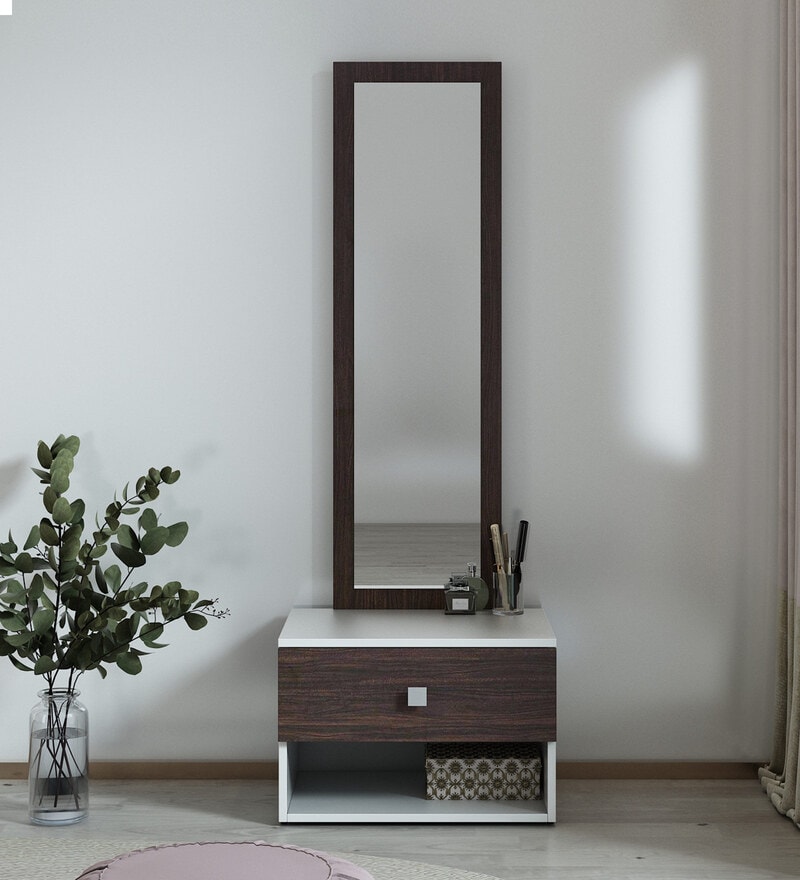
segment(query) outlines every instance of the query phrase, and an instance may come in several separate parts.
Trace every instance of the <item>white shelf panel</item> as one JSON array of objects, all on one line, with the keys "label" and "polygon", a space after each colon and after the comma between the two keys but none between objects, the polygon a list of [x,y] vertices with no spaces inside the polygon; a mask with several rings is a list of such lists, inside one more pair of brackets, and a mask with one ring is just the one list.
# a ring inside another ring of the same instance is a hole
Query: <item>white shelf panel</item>
[{"label": "white shelf panel", "polygon": [[556,638],[542,608],[527,608],[522,615],[507,617],[498,616],[488,612],[480,612],[474,615],[446,615],[441,611],[419,610],[406,611],[400,610],[335,610],[331,608],[293,608],[279,637],[279,648],[294,647],[503,647],[556,647]]},{"label": "white shelf panel", "polygon": [[469,822],[528,823],[549,821],[544,800],[514,801],[442,801],[425,799],[425,773],[402,771],[359,772],[300,772],[297,776],[288,807],[288,821],[345,823],[356,822],[393,822],[397,823],[440,822],[460,823]]}]

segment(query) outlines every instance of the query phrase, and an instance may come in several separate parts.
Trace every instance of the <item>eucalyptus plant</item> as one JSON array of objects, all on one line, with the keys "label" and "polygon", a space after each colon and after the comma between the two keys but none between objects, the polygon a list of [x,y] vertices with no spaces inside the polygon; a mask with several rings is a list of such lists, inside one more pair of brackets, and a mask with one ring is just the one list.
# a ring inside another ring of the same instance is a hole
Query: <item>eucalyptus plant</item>
[{"label": "eucalyptus plant", "polygon": [[109,504],[102,519],[95,515],[95,528],[85,536],[85,501],[66,497],[80,442],[78,437],[61,435],[49,446],[41,440],[37,448],[38,467],[32,469],[45,487],[41,494],[46,514],[31,530],[20,550],[9,531],[8,541],[0,543],[0,656],[7,656],[15,667],[44,677],[49,694],[66,679],[66,690],[72,692],[80,675],[95,668],[104,679],[111,663],[132,676],[142,671],[142,656],[165,645],[160,640],[166,626],[182,619],[193,631],[204,627],[210,617],[225,617],[229,611],[217,609],[217,600],[201,599],[197,591],[184,588],[178,580],[152,586],[138,578],[148,559],[167,547],[178,547],[189,532],[186,521],[164,526],[152,506],[164,488],[179,480],[180,470],[151,468]]}]

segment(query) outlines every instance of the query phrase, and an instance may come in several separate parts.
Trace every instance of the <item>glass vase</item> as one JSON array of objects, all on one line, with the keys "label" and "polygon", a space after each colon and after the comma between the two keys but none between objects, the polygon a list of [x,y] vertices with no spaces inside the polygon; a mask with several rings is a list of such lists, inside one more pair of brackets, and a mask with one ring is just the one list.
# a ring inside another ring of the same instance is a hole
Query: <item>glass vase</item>
[{"label": "glass vase", "polygon": [[79,690],[54,689],[39,691],[40,703],[31,709],[28,770],[29,792],[29,815],[32,823],[48,825],[72,824],[84,818],[88,811],[88,713],[85,706],[78,701]]}]

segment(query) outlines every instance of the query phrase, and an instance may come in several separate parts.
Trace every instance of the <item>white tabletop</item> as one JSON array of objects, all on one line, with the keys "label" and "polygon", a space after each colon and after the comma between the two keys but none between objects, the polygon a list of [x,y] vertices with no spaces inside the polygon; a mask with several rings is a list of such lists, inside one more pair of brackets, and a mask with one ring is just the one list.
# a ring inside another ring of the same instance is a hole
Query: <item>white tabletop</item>
[{"label": "white tabletop", "polygon": [[504,617],[481,611],[473,615],[445,615],[443,611],[423,610],[335,610],[331,608],[293,608],[279,637],[279,647],[556,647],[556,638],[542,608],[527,608],[522,615]]}]

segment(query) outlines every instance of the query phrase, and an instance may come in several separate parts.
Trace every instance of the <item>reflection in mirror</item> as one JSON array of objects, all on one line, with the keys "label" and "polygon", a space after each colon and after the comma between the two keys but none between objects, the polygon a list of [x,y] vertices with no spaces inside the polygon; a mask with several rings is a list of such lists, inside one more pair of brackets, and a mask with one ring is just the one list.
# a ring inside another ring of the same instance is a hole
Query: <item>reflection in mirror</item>
[{"label": "reflection in mirror", "polygon": [[472,82],[440,83],[368,83],[354,84],[354,582],[355,587],[441,587],[452,571],[465,571],[468,563],[480,563],[480,84]]}]

